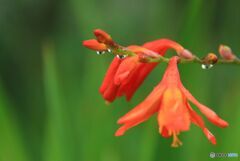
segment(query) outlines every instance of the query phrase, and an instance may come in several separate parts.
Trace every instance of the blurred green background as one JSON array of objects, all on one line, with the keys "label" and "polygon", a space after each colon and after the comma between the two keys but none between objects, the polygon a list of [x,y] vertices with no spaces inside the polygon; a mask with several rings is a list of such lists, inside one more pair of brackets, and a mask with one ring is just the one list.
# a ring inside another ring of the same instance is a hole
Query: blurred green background
[{"label": "blurred green background", "polygon": [[[184,85],[203,103],[211,107],[223,118],[229,122],[230,126],[224,130],[212,125],[205,119],[207,125],[215,135],[218,142],[217,146],[211,145],[205,137],[200,129],[193,125],[190,131],[182,133],[180,137],[184,145],[178,149],[170,147],[172,139],[162,138],[158,133],[158,126],[155,116],[146,122],[130,130],[123,137],[114,137],[115,130],[119,127],[116,123],[117,119],[143,100],[161,79],[166,64],[162,64],[154,70],[134,96],[131,102],[126,102],[124,98],[119,99],[107,107],[98,90],[113,55],[98,56],[93,52],[82,47],[82,40],[93,38],[92,30],[96,28],[104,29],[111,34],[113,38],[123,45],[139,44],[156,39],[166,37],[177,41],[200,57],[209,52],[216,52],[220,43],[230,45],[237,55],[240,51],[240,0],[166,0],[85,0],[0,0],[0,161],[157,161],[161,160],[194,161],[212,160],[209,156],[209,152],[234,152],[240,154],[240,129],[239,125],[240,119],[240,66],[232,65],[218,65],[209,70],[202,70],[198,64],[190,64],[180,65],[180,71]],[[224,160],[239,160],[239,158],[224,158]]]}]

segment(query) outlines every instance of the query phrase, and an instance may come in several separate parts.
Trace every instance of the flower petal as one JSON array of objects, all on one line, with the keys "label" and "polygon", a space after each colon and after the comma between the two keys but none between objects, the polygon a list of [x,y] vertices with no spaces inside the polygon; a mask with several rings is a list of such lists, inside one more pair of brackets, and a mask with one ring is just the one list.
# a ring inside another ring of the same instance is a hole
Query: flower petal
[{"label": "flower petal", "polygon": [[130,111],[118,120],[118,124],[122,124],[126,123],[130,121],[131,122],[135,120],[138,120],[139,118],[143,118],[147,116],[152,114],[152,112],[157,112],[154,110],[158,110],[158,106],[161,100],[161,95],[164,90],[164,87],[162,86],[158,87],[160,88],[155,87],[155,88],[146,99],[137,106]]},{"label": "flower petal", "polygon": [[113,79],[120,64],[121,64],[122,60],[118,59],[119,58],[114,58],[108,69],[108,70],[105,76],[102,84],[99,90],[99,91],[102,95],[104,99],[110,102],[111,102],[116,98],[117,92],[119,88],[119,86],[114,84],[114,83]]},{"label": "flower petal", "polygon": [[139,63],[138,62],[138,56],[134,56],[126,58],[125,58],[124,62],[123,60],[122,62],[119,66],[117,71],[114,77],[114,82],[117,86],[118,85],[124,82],[124,81],[128,81],[128,76],[135,71],[135,70]]},{"label": "flower petal", "polygon": [[162,86],[157,86],[145,100],[137,106],[118,120],[118,124],[124,124],[123,126],[119,128],[115,134],[117,136],[123,135],[127,129],[128,130],[130,128],[139,124],[146,120],[156,112],[159,110],[159,106],[161,101],[161,95],[164,90],[164,87]]},{"label": "flower petal", "polygon": [[126,123],[122,126],[115,132],[115,136],[120,136],[124,135],[124,134],[128,129],[133,127],[139,124],[149,118],[145,118],[147,119],[141,119],[131,122]]},{"label": "flower petal", "polygon": [[147,64],[141,63],[138,65],[138,69],[129,77],[129,81],[128,82],[125,86],[125,92],[127,101],[129,101],[132,97],[135,92],[138,88],[144,81],[148,74],[154,69],[157,64],[155,63]]},{"label": "flower petal", "polygon": [[119,128],[115,134],[115,136],[119,136],[124,134],[126,130],[143,122],[146,120],[156,112],[158,111],[158,102],[155,102],[155,104],[153,104],[148,107],[147,108],[145,104],[141,104],[136,107],[124,116],[118,120],[118,124],[125,124]]},{"label": "flower petal", "polygon": [[83,46],[84,46],[92,50],[99,51],[103,51],[107,50],[107,46],[105,44],[101,43],[100,44],[97,40],[93,39],[89,39],[91,40],[87,40],[83,41]]},{"label": "flower petal", "polygon": [[105,90],[109,87],[110,83],[111,82],[112,82],[115,75],[119,66],[123,60],[121,60],[115,57],[109,67],[107,72],[105,76],[102,84],[99,90],[101,92],[99,93],[104,93]]},{"label": "flower petal", "polygon": [[215,145],[216,143],[216,139],[214,135],[206,128],[204,122],[200,116],[192,109],[189,103],[187,103],[187,107],[189,111],[191,117],[191,121],[202,129],[205,135],[211,143]]},{"label": "flower petal", "polygon": [[191,117],[191,121],[198,126],[203,129],[205,128],[205,124],[201,117],[201,116],[198,115],[191,107],[189,103],[187,103],[187,107],[189,111]]},{"label": "flower petal", "polygon": [[216,113],[207,107],[196,100],[188,90],[181,84],[179,85],[182,90],[186,96],[188,100],[189,100],[198,107],[201,112],[207,117],[209,121],[216,125],[220,127],[227,127],[228,125],[228,123],[220,118]]},{"label": "flower petal", "polygon": [[143,45],[143,47],[147,48],[156,52],[159,52],[164,51],[164,53],[165,53],[167,49],[172,48],[178,52],[181,52],[184,48],[179,44],[171,40],[167,39],[160,39],[156,40],[153,41],[149,42],[148,42]]},{"label": "flower petal", "polygon": [[205,135],[212,144],[216,145],[217,141],[216,143],[216,139],[214,135],[206,128],[204,128],[203,131]]},{"label": "flower petal", "polygon": [[118,91],[119,86],[115,85],[113,81],[112,81],[106,89],[102,94],[103,98],[109,102],[113,102],[117,95],[116,96],[117,93],[117,89]]},{"label": "flower petal", "polygon": [[169,87],[164,91],[161,103],[160,108],[158,115],[158,123],[160,128],[160,132],[162,135],[162,131],[163,127],[166,127],[169,132],[178,132],[185,131],[189,130],[190,124],[190,116],[185,104],[186,100],[185,96],[182,93],[178,88],[173,88]]}]

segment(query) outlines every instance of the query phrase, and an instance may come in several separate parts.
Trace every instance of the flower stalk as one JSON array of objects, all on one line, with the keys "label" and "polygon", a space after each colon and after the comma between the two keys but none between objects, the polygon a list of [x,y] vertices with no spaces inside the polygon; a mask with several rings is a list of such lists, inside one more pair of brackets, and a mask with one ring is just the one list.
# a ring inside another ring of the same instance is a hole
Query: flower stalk
[{"label": "flower stalk", "polygon": [[[168,65],[164,74],[162,80],[144,100],[123,116],[117,121],[122,126],[116,131],[115,136],[121,136],[129,129],[147,120],[156,113],[159,126],[159,133],[164,137],[173,137],[172,147],[177,147],[183,145],[178,136],[182,132],[190,130],[190,124],[192,123],[200,127],[203,133],[210,142],[214,145],[217,143],[214,135],[209,131],[201,117],[195,111],[191,106],[189,102],[193,103],[208,120],[215,125],[224,128],[228,126],[228,122],[220,118],[216,113],[206,106],[200,103],[184,86],[181,81],[178,69],[178,64],[183,63],[197,63],[201,64],[203,69],[207,69],[213,67],[214,64],[240,64],[240,59],[232,52],[231,48],[225,45],[220,45],[219,50],[220,60],[215,53],[208,53],[205,57],[201,58],[193,54],[187,49],[184,48],[181,44],[169,39],[160,39],[148,42],[140,46],[135,45],[131,45],[127,47],[122,46],[116,43],[109,34],[102,30],[96,29],[94,32],[96,39],[85,40],[82,45],[97,52],[97,54],[111,53],[115,55],[106,73],[99,91],[102,96],[107,103],[113,102],[116,98],[124,96],[128,102],[130,101],[136,91],[141,85],[146,78],[157,65],[162,62],[167,63]],[[170,58],[164,57],[168,49],[173,49],[178,55]]]},{"label": "flower stalk", "polygon": [[[220,44],[219,49],[219,53],[221,57],[220,60],[215,53],[210,53],[202,59],[195,55],[194,55],[189,51],[185,49],[181,52],[177,52],[177,54],[180,58],[178,63],[184,64],[189,63],[195,63],[208,65],[221,64],[233,64],[240,65],[240,60],[234,53],[233,55],[231,48],[228,46]],[[98,51],[111,51],[112,54],[124,57],[129,57],[138,55],[137,54],[137,53],[133,51],[128,49],[128,47],[125,47],[120,45],[113,40],[110,35],[109,35],[105,32],[99,29],[98,29],[94,31],[94,35],[95,35],[97,40],[88,40],[84,41],[83,45],[93,50]],[[155,52],[151,50],[151,54],[149,55],[143,54],[141,58],[140,56],[139,62],[149,63],[162,63],[160,62],[168,63],[170,59],[162,56]]]},{"label": "flower stalk", "polygon": [[[206,64],[211,64],[211,57],[209,60],[205,60],[200,58],[195,55],[190,59],[180,58],[178,63],[183,64],[191,63]],[[148,63],[159,63],[164,62],[162,63],[167,63],[171,60],[170,59],[157,54],[157,53],[153,52],[157,55],[154,57],[145,57],[143,62]],[[118,48],[111,49],[113,54],[118,55],[133,56],[137,54],[129,50],[125,47],[120,47]],[[215,64],[231,64],[240,65],[240,59],[236,57],[237,58],[235,58],[231,60],[223,59],[224,58],[219,59],[215,62],[212,63]],[[210,53],[208,54],[212,54],[214,53]],[[216,56],[215,53],[214,55]]]}]

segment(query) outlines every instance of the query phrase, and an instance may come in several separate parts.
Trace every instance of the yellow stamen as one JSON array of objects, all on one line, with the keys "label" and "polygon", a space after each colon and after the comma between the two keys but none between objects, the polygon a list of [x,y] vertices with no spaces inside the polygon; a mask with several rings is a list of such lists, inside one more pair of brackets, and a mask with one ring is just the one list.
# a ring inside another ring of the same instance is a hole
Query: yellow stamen
[{"label": "yellow stamen", "polygon": [[177,132],[173,132],[173,141],[171,145],[173,147],[177,147],[182,145],[182,143],[177,136],[179,133]]},{"label": "yellow stamen", "polygon": [[112,103],[106,100],[105,103],[108,107],[109,105]]}]

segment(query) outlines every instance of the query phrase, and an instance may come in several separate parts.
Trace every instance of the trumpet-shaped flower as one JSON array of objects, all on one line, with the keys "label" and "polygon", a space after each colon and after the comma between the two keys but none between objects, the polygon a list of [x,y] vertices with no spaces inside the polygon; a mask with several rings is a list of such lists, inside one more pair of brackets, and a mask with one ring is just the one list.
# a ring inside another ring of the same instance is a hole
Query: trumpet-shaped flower
[{"label": "trumpet-shaped flower", "polygon": [[164,137],[168,137],[173,136],[173,141],[172,146],[176,147],[182,144],[178,137],[180,132],[189,130],[191,122],[195,124],[200,127],[208,139],[212,144],[216,144],[216,140],[214,136],[206,127],[202,119],[192,108],[189,102],[191,102],[196,105],[199,109],[207,118],[211,122],[216,125],[220,127],[227,127],[228,123],[220,118],[216,113],[204,105],[197,101],[187,89],[183,85],[181,81],[177,65],[179,57],[175,56],[170,59],[168,66],[161,82],[159,83],[145,100],[134,108],[129,112],[118,120],[118,124],[123,124],[117,131],[115,134],[116,136],[120,136],[124,134],[128,129],[137,125],[145,121],[155,113],[158,113],[157,117],[159,126],[159,133]]},{"label": "trumpet-shaped flower", "polygon": [[130,100],[135,92],[143,82],[150,72],[155,68],[158,63],[145,63],[140,61],[142,56],[153,57],[157,55],[164,55],[168,49],[173,49],[179,53],[184,53],[185,49],[179,44],[171,40],[165,39],[156,40],[145,44],[141,47],[142,46],[129,46],[127,49],[137,54],[131,57],[127,57],[124,59],[119,59],[115,57],[109,67],[102,84],[99,90],[103,97],[106,101],[110,102],[114,101],[116,97],[119,97],[125,95],[128,102]]}]

